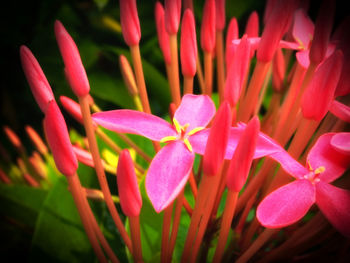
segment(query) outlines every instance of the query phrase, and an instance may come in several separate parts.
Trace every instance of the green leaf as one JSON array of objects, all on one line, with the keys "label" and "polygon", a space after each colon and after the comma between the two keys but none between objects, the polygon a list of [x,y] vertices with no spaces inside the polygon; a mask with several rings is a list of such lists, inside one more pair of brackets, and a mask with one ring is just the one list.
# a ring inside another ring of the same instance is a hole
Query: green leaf
[{"label": "green leaf", "polygon": [[98,72],[94,71],[94,72],[89,73],[89,78],[91,89],[90,93],[92,95],[109,102],[112,102],[120,107],[127,108],[134,108],[133,102],[124,84],[120,79],[114,78],[108,74],[102,72]]},{"label": "green leaf", "polygon": [[0,184],[0,215],[9,218],[27,226],[33,228],[35,225],[36,220],[47,194],[47,191],[37,188],[30,187],[25,185],[6,185]]},{"label": "green leaf", "polygon": [[88,239],[86,235],[76,208],[71,194],[68,190],[66,178],[60,177],[48,195],[38,219],[32,242],[32,248],[30,258],[32,262],[95,262],[95,257]]}]

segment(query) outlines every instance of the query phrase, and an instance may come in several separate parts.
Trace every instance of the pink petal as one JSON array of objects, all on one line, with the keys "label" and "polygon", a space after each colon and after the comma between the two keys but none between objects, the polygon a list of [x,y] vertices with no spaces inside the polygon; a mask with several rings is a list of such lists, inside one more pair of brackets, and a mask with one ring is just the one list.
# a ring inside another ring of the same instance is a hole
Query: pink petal
[{"label": "pink petal", "polygon": [[148,138],[155,141],[159,141],[163,138],[167,136],[176,136],[177,134],[173,127],[169,123],[158,117],[153,115],[141,112],[130,110],[113,110],[93,114],[93,120],[100,125],[110,130],[117,132],[124,133],[128,133],[140,135]]},{"label": "pink petal", "polygon": [[215,114],[216,109],[214,104],[208,95],[192,95],[188,94],[188,95],[183,96],[181,103],[174,115],[174,118],[178,121],[180,125],[185,126],[183,125],[190,124],[186,131],[190,131],[198,127],[206,127],[211,120]]},{"label": "pink petal", "polygon": [[120,200],[121,207],[123,211],[126,216],[139,216],[142,205],[142,200],[139,188],[137,181],[133,162],[130,155],[129,151],[125,148],[120,155],[119,158],[117,170],[117,180],[118,192]]},{"label": "pink petal", "polygon": [[309,50],[303,50],[301,51],[300,51],[296,53],[296,57],[298,62],[302,67],[306,69],[308,68],[310,64],[309,55]]},{"label": "pink petal", "polygon": [[310,151],[308,155],[307,159],[310,163],[311,166],[314,170],[320,167],[324,167],[326,169],[318,176],[321,180],[328,183],[333,181],[342,175],[349,166],[350,164],[350,156],[342,154],[342,153],[334,149],[331,144],[331,140],[335,133],[328,133],[321,136],[317,141]]},{"label": "pink petal", "polygon": [[174,141],[161,149],[157,154],[150,165],[146,178],[145,186],[148,196],[156,211],[156,212],[160,212],[164,209],[175,199],[186,183],[193,165],[194,158],[194,154],[190,152],[182,141]]},{"label": "pink petal", "polygon": [[322,182],[316,183],[316,202],[322,212],[327,218],[334,227],[341,233],[350,239],[350,191],[338,188],[332,185]]},{"label": "pink petal", "polygon": [[333,136],[331,140],[331,145],[337,150],[344,154],[350,154],[350,133],[348,132],[341,132],[343,133],[338,133]]},{"label": "pink petal", "polygon": [[299,9],[295,12],[294,19],[293,32],[292,32],[294,39],[298,42],[302,42],[299,44],[302,44],[304,49],[308,49],[309,44],[312,39],[314,31],[314,25],[312,21],[307,15],[303,9]]},{"label": "pink petal", "polygon": [[304,175],[308,174],[309,173],[308,169],[307,169],[297,161],[284,150],[278,152],[270,154],[269,157],[270,157],[278,162],[285,171],[292,176],[298,179],[302,179]]},{"label": "pink petal", "polygon": [[230,107],[228,102],[224,101],[221,105],[214,119],[213,123],[211,127],[210,132],[206,146],[205,153],[203,157],[203,170],[204,174],[213,176],[216,175],[220,168],[224,159],[225,154],[229,136],[230,132],[230,128],[232,120]]},{"label": "pink petal", "polygon": [[[192,147],[193,151],[194,152],[201,155],[204,155],[205,150],[207,142],[209,136],[210,130],[211,129],[207,128],[198,132],[193,135],[189,136],[188,139]],[[225,157],[225,159],[228,159],[226,156]]]},{"label": "pink petal", "polygon": [[330,107],[329,111],[340,119],[349,123],[350,123],[350,107],[335,100],[333,100]]},{"label": "pink petal", "polygon": [[281,228],[293,224],[302,218],[308,211],[315,201],[315,187],[307,180],[297,180],[277,189],[266,197],[264,199],[259,205],[257,209],[257,220],[264,226],[270,228]]}]

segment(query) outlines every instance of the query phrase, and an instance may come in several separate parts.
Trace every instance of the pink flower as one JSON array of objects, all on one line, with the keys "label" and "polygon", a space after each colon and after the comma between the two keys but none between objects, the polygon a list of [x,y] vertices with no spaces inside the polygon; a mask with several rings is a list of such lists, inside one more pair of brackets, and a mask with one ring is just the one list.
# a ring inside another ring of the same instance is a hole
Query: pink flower
[{"label": "pink flower", "polygon": [[[181,104],[175,112],[172,125],[157,116],[141,112],[130,110],[118,110],[96,113],[93,115],[93,119],[100,125],[106,128],[117,132],[137,134],[148,138],[154,141],[166,142],[167,144],[155,156],[150,165],[146,178],[146,191],[156,211],[160,212],[172,202],[183,188],[189,176],[194,161],[195,153],[203,155],[205,151],[210,129],[204,129],[215,114],[215,106],[211,99],[205,95],[185,95],[182,100]],[[260,134],[255,153],[253,158],[259,158],[282,150],[283,149],[265,135]],[[231,159],[244,126],[235,128],[231,128],[229,139],[225,155],[225,159]]]},{"label": "pink flower", "polygon": [[[303,217],[315,202],[323,213],[337,230],[346,236],[350,238],[350,191],[339,188],[329,184],[341,176],[349,166],[350,162],[349,150],[348,145],[343,152],[339,150],[339,140],[343,143],[344,139],[349,139],[349,133],[341,135],[341,139],[334,137],[338,135],[334,133],[328,133],[321,136],[308,154],[306,167],[301,166],[298,162],[291,158],[285,156],[288,160],[284,158],[279,159],[283,168],[291,175],[297,179],[293,182],[279,188],[267,196],[260,204],[257,209],[257,217],[259,221],[263,226],[271,228],[279,228],[287,226],[296,222]],[[336,138],[332,144],[333,137]],[[288,165],[282,165],[288,163]]]}]

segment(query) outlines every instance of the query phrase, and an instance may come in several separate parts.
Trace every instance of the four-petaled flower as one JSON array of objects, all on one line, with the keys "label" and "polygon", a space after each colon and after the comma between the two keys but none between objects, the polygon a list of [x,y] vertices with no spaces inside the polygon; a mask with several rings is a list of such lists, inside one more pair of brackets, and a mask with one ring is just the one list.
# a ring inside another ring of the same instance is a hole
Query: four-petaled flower
[{"label": "four-petaled flower", "polygon": [[[137,134],[148,138],[154,141],[165,142],[169,143],[159,151],[153,159],[148,170],[145,183],[147,194],[154,207],[157,212],[161,211],[169,205],[183,188],[187,181],[191,171],[196,153],[203,155],[205,151],[206,144],[210,129],[205,129],[213,117],[216,111],[215,106],[211,99],[205,95],[185,95],[180,105],[174,114],[173,125],[156,116],[149,114],[132,110],[117,110],[95,113],[92,118],[100,125],[106,128],[117,132]],[[254,158],[258,158],[278,152],[283,151],[281,147],[266,136],[260,133]],[[225,155],[225,159],[231,159],[237,145],[240,135],[244,131],[244,126],[231,127],[228,144]]]},{"label": "four-petaled flower", "polygon": [[[339,188],[329,184],[341,176],[350,165],[350,152],[348,148],[339,150],[339,148],[336,141],[332,143],[332,138],[337,135],[333,133],[328,133],[321,136],[310,151],[307,157],[307,166],[303,167],[298,162],[291,158],[286,159],[280,158],[281,165],[288,173],[297,179],[297,180],[279,188],[267,196],[260,204],[257,209],[257,218],[263,226],[270,228],[281,228],[289,225],[301,219],[315,202],[323,213],[334,227],[345,236],[350,237],[350,191]],[[344,136],[348,139],[350,134],[348,133],[340,138],[342,142]],[[290,165],[282,165],[287,161]]]}]

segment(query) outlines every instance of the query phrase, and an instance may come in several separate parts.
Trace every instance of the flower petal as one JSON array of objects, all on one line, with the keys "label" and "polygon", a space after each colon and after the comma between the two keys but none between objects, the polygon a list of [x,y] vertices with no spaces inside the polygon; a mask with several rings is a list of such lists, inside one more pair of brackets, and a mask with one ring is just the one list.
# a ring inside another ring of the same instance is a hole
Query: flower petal
[{"label": "flower petal", "polygon": [[169,123],[158,117],[153,115],[141,112],[130,110],[115,110],[111,111],[100,112],[93,114],[94,121],[105,128],[116,132],[127,133],[135,134],[143,136],[155,141],[159,141],[163,138],[169,136],[176,136],[177,134],[173,127]]},{"label": "flower petal", "polygon": [[156,211],[156,212],[160,212],[168,206],[176,197],[183,188],[186,183],[193,165],[194,157],[194,153],[190,152],[182,141],[176,141],[167,145],[160,150],[155,157],[152,162],[147,173],[145,185],[148,196]]},{"label": "flower petal", "polygon": [[314,30],[314,25],[312,21],[307,15],[303,9],[298,9],[295,13],[294,18],[294,22],[293,29],[292,33],[295,40],[302,43],[299,43],[302,45],[304,49],[307,49],[310,42],[313,36]]},{"label": "flower petal", "polygon": [[187,131],[190,131],[198,127],[206,127],[215,114],[216,109],[214,104],[210,97],[206,95],[190,95],[188,94],[183,97],[180,105],[176,111],[174,117],[179,123],[182,126],[189,124]]},{"label": "flower petal", "polygon": [[332,185],[320,181],[320,182],[316,184],[316,202],[322,212],[327,218],[334,227],[341,233],[350,239],[350,191],[338,188]]},{"label": "flower petal", "polygon": [[281,228],[287,226],[296,222],[304,216],[315,201],[315,187],[307,180],[297,180],[277,189],[266,197],[264,199],[259,205],[257,209],[257,220],[264,226],[270,228]]},{"label": "flower petal", "polygon": [[333,136],[331,140],[331,144],[333,147],[334,148],[342,153],[346,154],[350,154],[350,133],[348,132],[341,132],[343,133],[338,133]]},{"label": "flower petal", "polygon": [[346,122],[350,123],[350,107],[335,100],[333,100],[329,109],[329,110],[332,114],[336,116],[340,119]]},{"label": "flower petal", "polygon": [[321,180],[328,183],[333,181],[342,175],[349,166],[350,162],[350,156],[342,153],[334,149],[331,144],[331,140],[335,133],[328,133],[321,136],[317,141],[310,151],[307,158],[311,166],[314,170],[320,167],[324,167],[326,169],[318,176]]}]

